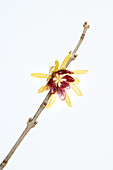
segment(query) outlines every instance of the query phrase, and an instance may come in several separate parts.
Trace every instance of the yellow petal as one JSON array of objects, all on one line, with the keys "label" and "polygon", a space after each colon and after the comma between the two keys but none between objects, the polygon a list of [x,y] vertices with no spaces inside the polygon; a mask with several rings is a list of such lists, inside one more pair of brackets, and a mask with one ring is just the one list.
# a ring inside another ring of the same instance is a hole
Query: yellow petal
[{"label": "yellow petal", "polygon": [[58,70],[59,64],[58,60],[55,61],[55,66],[50,67],[49,72],[47,79],[47,81],[49,81],[52,75],[52,73]]},{"label": "yellow petal", "polygon": [[53,104],[56,98],[57,94],[57,93],[53,94],[52,94],[49,101],[47,106],[46,107],[46,108],[50,108]]},{"label": "yellow petal", "polygon": [[60,68],[61,69],[66,69],[66,65],[70,58],[71,58],[72,54],[72,52],[70,52],[66,57],[63,62]]},{"label": "yellow petal", "polygon": [[47,78],[47,83],[49,81],[52,75],[50,74]]},{"label": "yellow petal", "polygon": [[43,86],[38,90],[38,93],[41,93],[47,90],[48,90],[48,89],[47,85]]},{"label": "yellow petal", "polygon": [[75,91],[78,96],[82,96],[82,93],[78,87],[72,82],[70,84],[72,89]]},{"label": "yellow petal", "polygon": [[33,77],[42,78],[47,78],[48,76],[48,74],[38,73],[31,73],[32,78]]},{"label": "yellow petal", "polygon": [[53,70],[54,72],[55,66],[51,66],[53,67],[50,67],[49,71],[49,75],[52,74]]},{"label": "yellow petal", "polygon": [[74,80],[75,80],[74,83],[78,85],[79,83],[79,79],[78,78],[73,76]]},{"label": "yellow petal", "polygon": [[55,62],[55,66],[54,71],[57,71],[59,66],[59,63],[57,59]]},{"label": "yellow petal", "polygon": [[74,72],[74,74],[84,74],[88,72],[88,70],[76,70],[72,72]]},{"label": "yellow petal", "polygon": [[70,99],[66,91],[65,90],[66,94],[66,97],[65,102],[69,105],[67,106],[72,107]]}]

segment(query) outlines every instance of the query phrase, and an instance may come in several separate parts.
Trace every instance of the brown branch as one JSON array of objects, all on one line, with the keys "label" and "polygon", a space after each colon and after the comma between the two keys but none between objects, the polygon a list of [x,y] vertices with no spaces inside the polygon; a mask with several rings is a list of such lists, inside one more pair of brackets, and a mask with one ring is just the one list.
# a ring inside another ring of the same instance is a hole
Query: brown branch
[{"label": "brown branch", "polygon": [[[31,128],[35,127],[35,126],[37,123],[37,121],[36,121],[38,117],[43,110],[46,106],[51,96],[50,90],[47,95],[37,111],[33,118],[29,118],[28,123],[27,121],[27,125],[25,129],[15,144],[10,151],[6,157],[2,162],[0,165],[0,170],[2,170],[6,165],[13,154],[19,145],[30,130]],[[86,32],[89,27],[89,24],[88,26],[86,21],[83,26],[84,26],[84,29],[81,37],[76,47],[73,51],[72,56],[68,62],[66,66],[66,69],[72,60],[73,61],[77,56],[76,53],[84,38]]]},{"label": "brown branch", "polygon": [[6,157],[0,165],[0,170],[1,170],[5,167],[8,162],[8,161],[11,157],[19,145],[30,130],[31,128],[35,127],[35,125],[39,122],[36,121],[38,117],[42,111],[46,106],[51,95],[50,91],[49,91],[46,97],[40,106],[33,118],[34,119],[30,118],[29,119],[27,123],[27,125],[25,129],[15,144],[10,151]]},{"label": "brown branch", "polygon": [[74,50],[73,49],[72,55],[67,64],[66,67],[68,67],[68,65],[69,65],[71,61],[76,60],[74,59],[78,56],[77,55],[76,53],[82,42],[85,36],[87,29],[90,27],[87,23],[86,21],[83,26],[84,28],[83,32],[77,45]]}]

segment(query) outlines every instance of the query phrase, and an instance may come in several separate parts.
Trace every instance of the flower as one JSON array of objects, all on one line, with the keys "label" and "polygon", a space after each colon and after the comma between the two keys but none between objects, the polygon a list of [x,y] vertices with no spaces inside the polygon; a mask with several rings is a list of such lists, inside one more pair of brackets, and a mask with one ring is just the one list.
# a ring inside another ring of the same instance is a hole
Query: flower
[{"label": "flower", "polygon": [[80,70],[70,71],[66,69],[66,65],[72,55],[72,52],[70,52],[66,57],[63,62],[60,68],[59,67],[59,63],[57,59],[55,62],[55,66],[50,67],[49,72],[49,74],[37,73],[31,73],[31,76],[39,78],[46,78],[47,80],[47,81],[46,85],[42,86],[38,91],[38,93],[41,93],[47,90],[50,90],[51,94],[51,96],[48,105],[46,106],[47,108],[51,107],[55,100],[58,93],[59,98],[63,101],[65,100],[69,107],[71,107],[71,102],[67,93],[66,90],[70,89],[70,88],[74,90],[78,96],[82,96],[82,94],[80,90],[76,85],[79,83],[79,79],[74,75],[79,74],[84,74],[88,72],[88,70]]}]

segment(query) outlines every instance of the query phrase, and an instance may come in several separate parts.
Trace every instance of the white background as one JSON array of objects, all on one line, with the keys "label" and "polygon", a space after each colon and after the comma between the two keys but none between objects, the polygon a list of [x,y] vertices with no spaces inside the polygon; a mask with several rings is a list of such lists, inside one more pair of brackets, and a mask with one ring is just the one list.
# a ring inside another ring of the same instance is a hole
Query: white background
[{"label": "white background", "polygon": [[7,170],[81,170],[113,170],[113,0],[97,0],[93,1],[89,0],[82,1],[70,0],[45,1],[37,0],[1,0],[0,3],[0,162],[3,160],[24,129],[28,118],[34,115],[47,93],[39,94],[37,92],[40,87],[46,83],[45,79],[39,79],[31,77],[30,73],[40,72],[44,73],[48,73],[49,67],[51,67],[56,59],[61,63],[70,50],[74,49],[81,35],[83,29],[82,25],[87,20],[91,27],[87,32],[86,36],[78,52],[78,58],[70,64],[69,70],[84,69],[89,69],[88,73],[84,75],[79,75],[80,83],[78,86],[81,90],[84,96],[78,97],[72,90],[68,91],[72,104],[72,108],[68,108],[65,102],[61,102],[58,97],[52,108],[44,110],[38,119],[39,123],[35,128],[31,130],[14,154],[5,168]]}]

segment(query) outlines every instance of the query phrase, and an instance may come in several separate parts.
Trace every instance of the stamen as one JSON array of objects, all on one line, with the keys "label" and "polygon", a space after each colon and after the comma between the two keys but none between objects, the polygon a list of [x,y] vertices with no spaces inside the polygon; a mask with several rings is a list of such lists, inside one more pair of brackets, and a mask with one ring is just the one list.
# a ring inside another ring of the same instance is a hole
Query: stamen
[{"label": "stamen", "polygon": [[60,87],[61,86],[61,82],[58,82],[58,86]]}]

